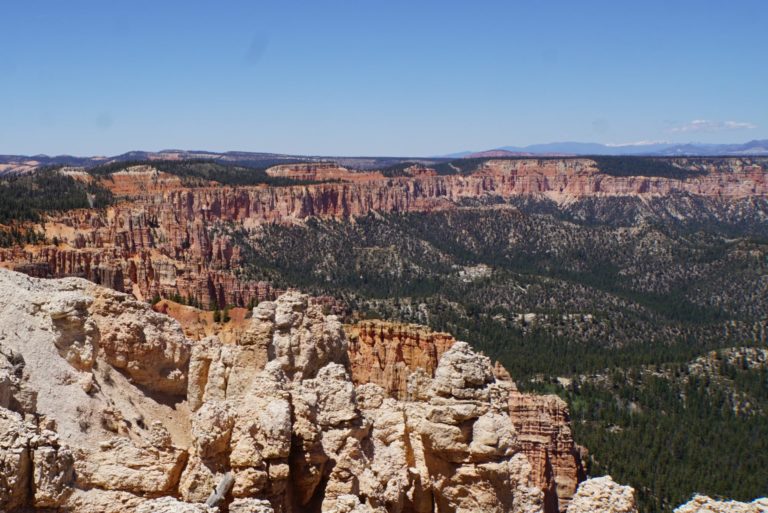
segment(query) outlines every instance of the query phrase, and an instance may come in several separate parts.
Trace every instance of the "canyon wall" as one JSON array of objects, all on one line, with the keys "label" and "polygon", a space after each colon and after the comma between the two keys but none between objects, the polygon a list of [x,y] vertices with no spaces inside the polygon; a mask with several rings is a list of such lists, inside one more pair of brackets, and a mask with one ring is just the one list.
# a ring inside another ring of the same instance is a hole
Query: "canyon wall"
[{"label": "canyon wall", "polygon": [[587,159],[524,159],[516,160],[489,160],[470,175],[438,176],[426,168],[409,168],[411,176],[384,179],[379,173],[356,173],[328,164],[294,165],[273,168],[269,173],[286,178],[302,179],[327,174],[345,181],[280,187],[184,187],[178,178],[140,165],[99,180],[124,200],[109,209],[71,211],[51,216],[39,227],[52,245],[0,249],[0,266],[43,277],[79,276],[146,299],[158,296],[182,298],[203,306],[247,305],[277,296],[269,284],[240,277],[236,271],[244,258],[242,246],[230,236],[233,227],[245,237],[257,232],[264,223],[297,223],[311,217],[346,218],[377,212],[421,212],[459,208],[461,200],[523,196],[551,199],[562,204],[593,197],[633,197],[650,198],[683,193],[701,196],[717,202],[734,202],[768,197],[768,175],[765,159],[679,160],[679,166],[699,174],[685,179],[635,176],[619,177],[601,174],[594,161]]},{"label": "canyon wall", "polygon": [[461,199],[488,196],[508,197],[522,195],[542,196],[562,203],[584,197],[627,196],[660,196],[676,193],[685,193],[721,199],[733,199],[768,196],[768,174],[764,163],[756,164],[734,160],[727,165],[704,169],[699,176],[683,179],[638,176],[618,177],[599,173],[593,161],[585,159],[562,160],[490,160],[472,175],[424,176],[377,179],[353,183],[330,183],[293,187],[201,188],[172,190],[162,195],[146,196],[141,200],[149,208],[163,206],[186,219],[236,221],[249,225],[262,222],[281,222],[314,216],[325,217],[342,217],[364,215],[372,211],[387,212],[410,212],[453,207]]},{"label": "canyon wall", "polygon": [[[504,369],[497,365],[494,371],[497,381],[509,383],[508,410],[521,450],[526,456],[531,466],[531,481],[542,491],[546,511],[566,511],[580,481],[585,478],[580,457],[572,436],[567,404],[556,396],[541,396],[519,392]],[[449,334],[430,331],[427,327],[376,321],[364,321],[345,328],[349,339],[348,351],[352,381],[357,384],[372,383],[382,387],[389,396],[401,400],[410,399],[415,392],[408,387],[414,373],[433,378],[442,355],[454,345],[455,339]]]}]

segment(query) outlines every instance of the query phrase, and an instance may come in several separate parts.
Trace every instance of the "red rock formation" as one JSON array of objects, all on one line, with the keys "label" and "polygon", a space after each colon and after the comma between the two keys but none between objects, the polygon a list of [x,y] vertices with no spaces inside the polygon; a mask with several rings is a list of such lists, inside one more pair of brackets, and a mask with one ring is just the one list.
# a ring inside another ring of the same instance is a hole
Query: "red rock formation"
[{"label": "red rock formation", "polygon": [[114,247],[77,249],[48,247],[0,249],[0,266],[38,277],[53,278],[71,276],[82,277],[99,284],[121,291],[131,292],[139,299],[148,300],[156,295],[164,297],[180,297],[206,307],[212,306],[239,305],[244,306],[275,297],[280,293],[266,282],[239,279],[230,271],[212,269],[192,262],[188,263],[172,259],[155,251],[141,250],[135,253]]},{"label": "red rock formation", "polygon": [[[565,511],[578,486],[585,477],[580,458],[572,437],[567,404],[555,395],[544,396],[521,393],[515,390],[509,395],[509,413],[523,451],[533,468],[533,481],[545,494],[545,512],[550,513]],[[374,383],[384,388],[392,397],[402,400],[407,398],[407,377],[412,372],[421,368],[432,378],[440,357],[456,342],[450,334],[434,332],[423,326],[398,324],[379,321],[364,321],[356,325],[344,326],[349,340],[348,350],[352,379],[355,384]],[[497,379],[510,380],[510,375],[498,363],[494,371]]]},{"label": "red rock formation", "polygon": [[133,196],[139,194],[155,193],[175,188],[182,187],[182,180],[177,176],[162,172],[148,165],[137,165],[111,174],[106,178],[99,182],[117,196]]},{"label": "red rock formation", "polygon": [[348,351],[354,384],[374,383],[380,385],[393,397],[402,400],[407,398],[407,377],[414,369],[422,369],[433,377],[439,357],[454,344],[455,339],[447,333],[434,332],[423,326],[412,324],[400,324],[374,320],[362,322],[344,327],[349,339]]},{"label": "red rock formation", "polygon": [[404,169],[404,173],[408,176],[416,177],[423,176],[437,176],[436,170],[419,164],[415,164]]},{"label": "red rock formation", "polygon": [[70,211],[47,219],[44,228],[48,240],[56,242],[58,247],[0,249],[0,265],[40,276],[81,276],[117,289],[133,292],[137,297],[148,298],[156,295],[189,297],[203,305],[243,305],[275,295],[267,283],[244,280],[235,274],[242,260],[241,249],[217,229],[218,223],[234,223],[248,230],[272,222],[298,222],[309,217],[344,217],[364,215],[370,212],[408,212],[455,208],[460,199],[493,196],[537,195],[561,202],[588,196],[659,195],[684,192],[729,200],[753,196],[768,196],[768,175],[765,159],[727,159],[721,160],[675,159],[676,165],[701,172],[695,178],[681,179],[636,176],[616,177],[599,173],[594,161],[587,159],[541,159],[489,160],[472,175],[435,176],[429,169],[412,167],[411,177],[385,178],[377,173],[357,173],[329,164],[279,166],[270,170],[272,175],[309,178],[343,173],[350,181],[281,187],[182,187],[178,178],[141,165],[101,180],[104,184],[131,198],[103,211],[89,210]]},{"label": "red rock formation", "polygon": [[514,392],[509,395],[509,412],[523,450],[534,469],[534,483],[544,491],[547,510],[564,512],[577,489],[578,483],[586,477],[581,464],[581,460],[572,436],[568,408],[566,402],[554,395],[544,396]]},{"label": "red rock formation", "polygon": [[267,175],[274,177],[285,178],[300,181],[316,181],[327,180],[350,181],[362,181],[380,178],[384,178],[381,174],[377,172],[368,173],[356,172],[340,166],[333,162],[314,162],[312,163],[301,163],[287,164],[274,166],[266,170]]},{"label": "red rock formation", "polygon": [[518,195],[540,195],[558,201],[590,196],[657,196],[680,192],[712,197],[733,199],[768,195],[768,173],[764,165],[733,159],[728,166],[704,169],[705,173],[694,178],[680,179],[641,176],[619,177],[600,174],[594,162],[587,159],[559,160],[490,160],[473,175],[403,177],[363,181],[354,183],[330,183],[290,187],[201,188],[170,191],[161,197],[146,197],[145,202],[170,209],[187,219],[223,220],[245,222],[281,222],[314,216],[337,217],[364,215],[372,211],[393,212],[424,211],[439,208],[452,208],[455,202],[463,198],[473,198],[489,195],[508,197]]}]

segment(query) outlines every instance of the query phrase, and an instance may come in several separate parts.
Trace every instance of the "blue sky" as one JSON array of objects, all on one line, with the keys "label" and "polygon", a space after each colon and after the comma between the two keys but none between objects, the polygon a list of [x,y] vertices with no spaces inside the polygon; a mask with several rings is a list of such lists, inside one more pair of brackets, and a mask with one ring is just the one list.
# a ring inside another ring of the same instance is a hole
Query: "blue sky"
[{"label": "blue sky", "polygon": [[7,1],[0,3],[0,153],[114,154],[136,149],[153,150],[172,148],[347,155],[432,155],[464,150],[567,140],[613,143],[648,141],[740,142],[768,136],[768,2],[763,0],[527,1],[258,1]]}]

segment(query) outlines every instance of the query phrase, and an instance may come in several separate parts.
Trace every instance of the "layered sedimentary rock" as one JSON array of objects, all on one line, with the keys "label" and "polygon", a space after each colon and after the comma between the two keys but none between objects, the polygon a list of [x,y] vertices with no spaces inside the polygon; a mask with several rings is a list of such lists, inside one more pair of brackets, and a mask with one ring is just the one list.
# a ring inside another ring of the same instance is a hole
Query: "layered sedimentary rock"
[{"label": "layered sedimentary rock", "polygon": [[384,177],[379,173],[369,173],[357,172],[340,166],[333,162],[313,162],[311,163],[304,163],[286,164],[274,166],[266,170],[266,174],[272,177],[289,179],[299,181],[365,181]]},{"label": "layered sedimentary rock", "polygon": [[175,259],[155,250],[142,249],[135,251],[111,247],[81,248],[43,246],[22,248],[0,249],[0,265],[32,276],[45,278],[80,277],[115,290],[132,293],[139,299],[148,300],[156,296],[188,300],[205,307],[236,305],[246,306],[267,299],[274,299],[279,292],[266,282],[238,278],[231,270],[237,260],[230,260],[220,269],[212,268],[213,258],[195,263],[195,253],[191,252],[183,258]]},{"label": "layered sedimentary rock", "polygon": [[563,160],[491,160],[472,175],[425,176],[379,179],[356,183],[332,183],[309,185],[304,187],[217,189],[205,188],[169,191],[161,200],[186,217],[201,216],[209,220],[216,219],[232,221],[269,222],[318,216],[338,217],[363,215],[371,211],[396,212],[422,211],[440,208],[450,208],[463,198],[490,196],[507,197],[521,195],[534,195],[562,201],[592,196],[659,196],[677,192],[712,197],[733,199],[768,195],[768,175],[764,165],[734,161],[730,165],[708,170],[695,178],[682,179],[638,176],[620,177],[601,174],[593,161],[585,159]]},{"label": "layered sedimentary rock", "polygon": [[167,173],[161,172],[149,165],[136,165],[110,174],[108,180],[104,181],[108,183],[108,188],[115,194],[121,196],[131,196],[165,191],[170,189],[182,187],[182,182],[179,177]]},{"label": "layered sedimentary rock", "polygon": [[510,416],[518,434],[522,450],[534,469],[533,482],[545,492],[545,500],[550,509],[564,511],[568,506],[578,485],[585,477],[580,456],[572,436],[568,406],[562,399],[554,395],[542,396],[515,392],[509,394],[509,406]]},{"label": "layered sedimentary rock", "polygon": [[[532,468],[531,481],[544,492],[547,511],[565,511],[580,481],[585,478],[580,458],[572,437],[567,404],[555,395],[543,396],[519,393],[504,369],[498,366],[494,373],[500,381],[509,381],[508,408],[521,450],[526,456]],[[422,326],[373,321],[364,321],[346,328],[349,339],[349,356],[352,378],[355,383],[374,383],[382,387],[393,398],[406,400],[413,391],[408,389],[408,381],[411,374],[417,372],[433,377],[441,357],[456,341],[447,333],[433,332]]]},{"label": "layered sedimentary rock", "polygon": [[721,202],[747,201],[768,196],[768,176],[765,159],[679,159],[674,162],[682,169],[697,172],[686,179],[636,176],[612,176],[600,173],[595,161],[587,159],[546,159],[490,160],[470,175],[436,176],[432,170],[416,166],[406,169],[407,177],[385,178],[377,173],[355,173],[328,163],[300,164],[271,168],[270,175],[299,179],[333,179],[339,182],[279,187],[256,186],[242,187],[203,186],[185,188],[177,177],[162,173],[148,166],[135,166],[100,180],[125,201],[103,211],[87,210],[55,214],[41,227],[52,246],[0,249],[0,265],[36,276],[56,277],[77,276],[147,299],[156,296],[185,298],[204,306],[246,305],[277,296],[268,284],[237,275],[236,270],[245,258],[242,244],[220,229],[223,225],[240,227],[244,237],[257,233],[262,223],[295,223],[311,217],[353,217],[375,212],[418,212],[456,208],[464,200],[491,197],[506,198],[521,196],[548,198],[562,204],[585,198],[615,196],[650,198],[674,194],[690,194]]},{"label": "layered sedimentary rock", "polygon": [[374,383],[382,387],[389,396],[402,400],[408,397],[407,387],[409,374],[418,369],[433,377],[439,358],[454,344],[455,339],[447,333],[434,332],[423,326],[412,324],[408,325],[381,321],[365,321],[345,327],[349,341],[349,356],[353,381],[357,384]]}]

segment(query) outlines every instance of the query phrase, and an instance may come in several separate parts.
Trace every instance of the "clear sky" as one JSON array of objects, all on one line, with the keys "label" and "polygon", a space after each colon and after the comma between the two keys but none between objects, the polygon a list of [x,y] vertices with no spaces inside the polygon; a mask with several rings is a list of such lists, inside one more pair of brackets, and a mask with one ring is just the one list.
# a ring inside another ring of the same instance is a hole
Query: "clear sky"
[{"label": "clear sky", "polygon": [[259,151],[336,155],[431,155],[504,146],[568,140],[610,143],[645,141],[739,142],[768,137],[768,0],[521,1],[344,1],[161,1],[2,0],[0,8],[0,153],[93,155],[168,148]]}]

